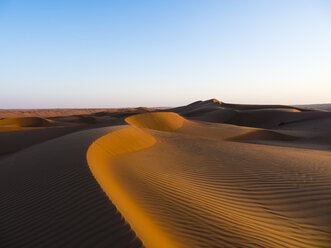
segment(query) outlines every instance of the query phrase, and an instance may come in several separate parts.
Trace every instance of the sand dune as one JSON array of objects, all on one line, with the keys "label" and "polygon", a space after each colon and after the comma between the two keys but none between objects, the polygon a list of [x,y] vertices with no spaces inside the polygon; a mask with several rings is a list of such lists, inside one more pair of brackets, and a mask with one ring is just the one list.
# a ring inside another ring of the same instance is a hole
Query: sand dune
[{"label": "sand dune", "polygon": [[1,119],[0,122],[0,131],[12,131],[16,130],[29,129],[47,127],[51,125],[51,121],[43,118],[35,117],[22,117],[20,118],[9,118]]},{"label": "sand dune", "polygon": [[[88,151],[88,161],[95,177],[110,198],[120,210],[147,247],[328,247],[331,241],[330,230],[330,202],[331,156],[329,152],[318,152],[292,148],[279,148],[262,145],[233,143],[229,141],[221,141],[221,137],[216,136],[208,138],[208,132],[215,133],[215,130],[209,130],[207,125],[203,126],[204,132],[193,132],[192,125],[196,127],[202,124],[183,121],[183,126],[178,126],[173,132],[169,132],[168,124],[180,117],[170,113],[137,115],[127,119],[127,123],[134,123],[135,127],[130,127],[107,135],[96,141]],[[233,139],[271,139],[292,140],[291,137],[266,130],[251,131],[238,137],[236,134],[248,131],[242,128],[233,127],[232,131]],[[228,131],[231,127],[213,124],[210,129],[218,128],[220,133]]]},{"label": "sand dune", "polygon": [[331,123],[330,112],[280,105],[244,105],[230,104],[211,99],[176,108],[160,110],[146,108],[89,110],[70,115],[58,112],[53,116],[24,116],[0,120],[0,194],[3,199],[0,203],[0,247],[143,247],[284,247],[327,248],[331,242]]},{"label": "sand dune", "polygon": [[0,125],[9,125],[21,127],[26,127],[45,126],[50,125],[50,121],[46,119],[37,117],[24,117],[20,118],[8,118],[0,120]]},{"label": "sand dune", "polygon": [[139,107],[137,108],[132,108],[110,109],[103,108],[101,109],[10,109],[8,110],[4,109],[0,109],[0,118],[9,118],[30,117],[39,117],[44,118],[69,116],[86,115],[95,115],[112,114],[117,115],[116,114],[141,113],[155,110],[153,108]]},{"label": "sand dune", "polygon": [[65,116],[80,115],[97,113],[98,112],[108,110],[106,109],[19,109],[7,110],[3,109],[1,110],[0,111],[0,117],[3,118],[8,118],[29,117],[38,117],[45,118],[61,116]]},{"label": "sand dune", "polygon": [[179,128],[183,125],[184,119],[177,114],[169,112],[168,113],[156,112],[157,113],[153,113],[141,114],[132,116],[125,119],[128,124],[142,128],[146,128],[158,130],[163,131],[171,131],[175,130]]},{"label": "sand dune", "polygon": [[302,105],[297,107],[299,107],[313,109],[318,110],[331,111],[331,103],[326,103],[328,104],[318,104]]},{"label": "sand dune", "polygon": [[142,247],[141,243],[114,205],[108,200],[91,174],[85,159],[87,149],[94,140],[118,128],[119,127],[92,129],[74,133],[33,146],[15,153],[0,160],[0,186],[1,190],[0,219],[0,247],[69,247]]},{"label": "sand dune", "polygon": [[[171,135],[159,135],[160,142],[151,148],[123,156],[114,161],[110,171],[117,180],[117,182],[151,219],[158,223],[162,230],[181,247],[330,247],[330,174],[329,165],[331,161],[330,153],[325,152],[310,154],[306,151],[286,150],[242,144],[224,143],[187,137],[175,138]],[[148,238],[139,233],[137,228],[137,235],[147,244]],[[291,162],[284,162],[284,152]],[[267,158],[273,161],[268,163]]]},{"label": "sand dune", "polygon": [[65,135],[72,132],[78,131],[82,129],[81,127],[56,127],[49,129],[44,128],[26,129],[19,129],[13,130],[13,129],[9,132],[0,131],[0,155],[9,154],[21,150],[30,146],[38,144],[49,140],[55,138]]},{"label": "sand dune", "polygon": [[307,109],[298,107],[279,105],[246,105],[222,103],[214,99],[196,102],[185,106],[168,110],[178,113],[183,116],[189,118],[211,122],[234,124],[235,125],[264,128],[276,128],[290,124],[294,122],[302,122],[319,119],[331,118],[331,113],[323,111]]}]

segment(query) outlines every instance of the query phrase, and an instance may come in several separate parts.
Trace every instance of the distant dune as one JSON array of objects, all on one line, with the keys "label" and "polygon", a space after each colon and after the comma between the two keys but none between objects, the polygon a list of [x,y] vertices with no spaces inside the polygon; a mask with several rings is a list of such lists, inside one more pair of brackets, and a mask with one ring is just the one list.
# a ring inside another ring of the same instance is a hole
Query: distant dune
[{"label": "distant dune", "polygon": [[46,119],[38,117],[22,117],[20,118],[10,118],[0,119],[0,131],[10,131],[23,129],[32,128],[40,128],[52,125],[50,121]]},{"label": "distant dune", "polygon": [[312,109],[322,110],[331,111],[331,103],[327,104],[318,104],[302,105],[297,107],[300,107]]},{"label": "distant dune", "polygon": [[11,110],[0,110],[0,117],[2,118],[6,118],[27,117],[49,117],[64,116],[79,115],[88,114],[92,114],[98,112],[106,110],[104,109],[15,109]]},{"label": "distant dune", "polygon": [[279,105],[241,105],[224,103],[214,99],[168,109],[154,109],[142,108],[107,110],[69,115],[58,113],[54,116],[8,117],[0,121],[0,183],[2,199],[0,217],[0,247],[150,247],[154,248],[175,247],[277,247],[330,248],[331,237],[331,113],[323,110]]},{"label": "distant dune", "polygon": [[143,107],[138,107],[140,108],[132,108],[110,109],[103,108],[97,109],[10,109],[8,110],[4,109],[0,109],[0,118],[6,118],[29,117],[43,117],[43,118],[63,116],[82,115],[90,115],[96,113],[103,113],[107,112],[112,113],[118,112],[116,113],[133,112],[146,111],[150,111],[151,109]]}]

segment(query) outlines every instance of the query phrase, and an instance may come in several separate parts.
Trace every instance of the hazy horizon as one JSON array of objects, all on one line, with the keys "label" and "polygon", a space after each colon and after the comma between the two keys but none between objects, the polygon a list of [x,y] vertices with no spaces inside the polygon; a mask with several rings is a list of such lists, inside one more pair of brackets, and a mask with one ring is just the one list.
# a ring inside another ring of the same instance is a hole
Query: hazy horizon
[{"label": "hazy horizon", "polygon": [[[211,100],[209,99],[201,99],[194,101],[185,103],[177,105],[167,105],[169,106],[163,105],[158,106],[138,105],[133,105],[121,106],[111,107],[107,106],[103,107],[102,106],[98,107],[55,107],[35,108],[0,108],[0,110],[33,110],[64,109],[116,109],[137,108],[141,107],[158,108],[172,108],[180,106],[185,106],[194,102],[198,101],[202,101]],[[285,105],[301,107],[313,107],[319,105],[326,105],[331,107],[331,102],[327,103],[323,103],[303,104],[282,104],[272,103],[272,105]],[[226,102],[224,103],[233,104],[239,104],[237,103],[239,102]],[[253,102],[251,103],[239,103],[240,104],[256,104]],[[264,105],[269,103],[262,104],[264,103],[259,103],[255,105]]]},{"label": "hazy horizon", "polygon": [[331,1],[273,1],[169,1],[165,2],[139,1],[116,2],[112,1],[24,1],[8,0],[0,2],[0,109],[87,108],[110,108],[143,106],[156,107],[185,105],[195,101],[216,98],[221,101],[232,103],[255,104],[275,104],[294,105],[331,103]]}]

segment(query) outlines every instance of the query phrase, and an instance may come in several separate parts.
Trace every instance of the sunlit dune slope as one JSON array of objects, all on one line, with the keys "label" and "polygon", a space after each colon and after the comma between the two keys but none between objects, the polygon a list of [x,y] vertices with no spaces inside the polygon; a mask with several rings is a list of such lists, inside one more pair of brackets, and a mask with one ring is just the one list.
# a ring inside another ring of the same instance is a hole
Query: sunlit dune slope
[{"label": "sunlit dune slope", "polygon": [[330,170],[331,156],[326,152],[311,152],[306,150],[272,147],[250,144],[243,144],[202,139],[196,137],[182,136],[166,133],[150,132],[159,142],[147,149],[121,156],[110,164],[110,171],[124,190],[146,213],[172,239],[186,247],[329,247],[331,240],[330,234],[331,174]]},{"label": "sunlit dune slope", "polygon": [[[146,216],[145,211],[135,202],[131,198],[122,188],[117,179],[111,171],[108,164],[111,160],[120,155],[145,149],[154,145],[156,141],[154,137],[137,127],[131,126],[109,134],[102,137],[95,141],[90,147],[87,153],[87,159],[91,170],[97,181],[131,226],[135,232],[143,238],[143,242],[151,247],[178,247],[154,222],[154,221]],[[174,128],[175,123],[179,120],[172,114],[161,113],[160,115],[144,116],[132,119],[126,121],[133,122],[137,125],[150,126],[154,128],[159,127],[162,129]],[[155,116],[161,116],[160,120]]]},{"label": "sunlit dune slope", "polygon": [[175,130],[179,128],[183,125],[184,119],[180,116],[177,114],[169,112],[157,112],[153,113],[149,113],[130,116],[130,117],[126,118],[126,122],[134,126],[136,126],[142,128],[146,128],[158,130],[163,131],[170,131]]},{"label": "sunlit dune slope", "polygon": [[0,122],[0,131],[10,131],[14,130],[31,129],[36,128],[47,127],[51,125],[51,121],[43,118],[35,117],[23,117],[19,118],[9,118],[1,119]]},{"label": "sunlit dune slope", "polygon": [[0,125],[9,125],[21,127],[31,127],[42,126],[46,126],[50,124],[50,121],[46,119],[37,117],[23,117],[19,118],[9,118],[1,119],[0,121]]},{"label": "sunlit dune slope", "polygon": [[289,140],[293,138],[274,131],[200,122],[188,121],[174,114],[164,113],[160,114],[155,113],[132,116],[125,121],[135,126],[108,134],[94,142],[90,147],[87,154],[88,162],[93,174],[103,189],[114,203],[147,247],[326,247],[330,247],[331,237],[331,167],[331,156],[328,152],[233,142],[228,140],[243,140],[250,139],[265,140],[272,139]]}]

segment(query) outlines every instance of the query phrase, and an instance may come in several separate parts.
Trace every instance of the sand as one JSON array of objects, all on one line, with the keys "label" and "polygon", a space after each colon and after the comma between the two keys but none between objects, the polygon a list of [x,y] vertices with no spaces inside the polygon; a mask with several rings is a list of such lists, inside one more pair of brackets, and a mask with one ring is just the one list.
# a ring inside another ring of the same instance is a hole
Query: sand
[{"label": "sand", "polygon": [[319,110],[331,111],[331,103],[327,103],[325,104],[317,104],[303,105],[297,106],[299,107],[312,109]]},{"label": "sand", "polygon": [[[0,247],[7,247],[213,247],[330,247],[331,239],[331,117],[329,112],[282,105],[240,105],[223,103],[213,99],[166,110],[145,109],[123,110],[52,118],[42,117],[35,122],[21,125],[22,120],[13,122],[20,130],[0,132],[0,136],[12,141],[11,149],[0,156],[0,181],[3,200],[0,206]],[[20,145],[14,141],[25,136],[18,134],[37,132]],[[1,152],[7,147],[2,144]]]},{"label": "sand", "polygon": [[1,177],[0,184],[1,191],[0,234],[0,247],[141,247],[141,243],[114,205],[109,201],[91,174],[85,158],[88,147],[94,140],[109,132],[116,130],[115,128],[98,128],[72,133],[19,151],[0,160],[0,173]]}]

